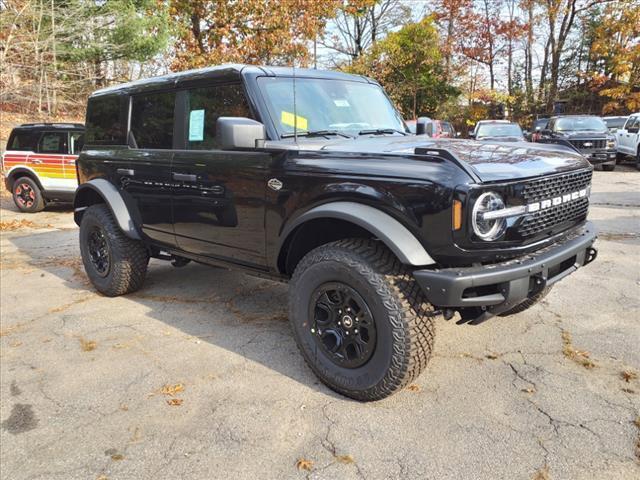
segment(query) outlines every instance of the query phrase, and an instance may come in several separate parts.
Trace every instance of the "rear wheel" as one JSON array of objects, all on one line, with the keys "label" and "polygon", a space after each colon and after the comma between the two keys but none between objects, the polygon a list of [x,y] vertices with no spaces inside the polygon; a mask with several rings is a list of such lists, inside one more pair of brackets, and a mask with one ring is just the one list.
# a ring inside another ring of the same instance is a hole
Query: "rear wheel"
[{"label": "rear wheel", "polygon": [[41,190],[37,183],[30,177],[21,177],[14,182],[12,188],[13,199],[18,209],[24,212],[33,213],[43,210],[45,206],[45,201]]},{"label": "rear wheel", "polygon": [[91,282],[97,290],[107,296],[118,296],[138,290],[143,285],[149,259],[149,254],[142,242],[127,237],[119,227],[107,205],[103,204],[89,206],[83,215],[80,227],[80,249],[85,270]]},{"label": "rear wheel", "polygon": [[367,239],[348,239],[326,244],[308,253],[299,263],[291,280],[289,298],[289,316],[296,341],[305,360],[317,376],[330,388],[342,394],[360,400],[369,401],[382,399],[403,388],[418,377],[427,365],[433,348],[435,332],[433,307],[427,302],[409,270],[381,243]]}]

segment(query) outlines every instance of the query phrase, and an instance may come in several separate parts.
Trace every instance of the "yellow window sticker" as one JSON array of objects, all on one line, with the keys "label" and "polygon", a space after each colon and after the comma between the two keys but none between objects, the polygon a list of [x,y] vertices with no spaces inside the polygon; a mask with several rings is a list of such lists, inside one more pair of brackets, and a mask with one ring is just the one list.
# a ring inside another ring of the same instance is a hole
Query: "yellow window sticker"
[{"label": "yellow window sticker", "polygon": [[[282,111],[281,114],[281,124],[293,127],[295,126],[299,129],[303,130],[307,130],[308,124],[307,118],[297,115],[297,116],[290,112]],[[297,127],[295,124],[297,120]]]}]

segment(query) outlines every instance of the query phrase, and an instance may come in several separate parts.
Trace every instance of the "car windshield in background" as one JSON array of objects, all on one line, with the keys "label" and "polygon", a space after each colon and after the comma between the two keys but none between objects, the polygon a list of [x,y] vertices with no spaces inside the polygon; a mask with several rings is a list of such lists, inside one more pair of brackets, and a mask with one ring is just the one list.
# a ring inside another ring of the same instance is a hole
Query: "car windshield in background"
[{"label": "car windshield in background", "polygon": [[622,128],[626,121],[628,117],[615,117],[617,118],[613,118],[603,119],[607,127],[607,128],[611,129],[616,128]]},{"label": "car windshield in background", "polygon": [[374,130],[381,133],[406,132],[407,130],[402,119],[380,87],[373,84],[350,81],[321,79],[297,78],[295,84],[296,105],[294,110],[293,93],[293,79],[284,77],[260,77],[258,81],[272,118],[281,136],[293,134],[295,124],[299,134],[312,133],[327,135],[334,133],[351,135],[355,136],[364,131]]},{"label": "car windshield in background", "polygon": [[479,128],[476,136],[477,138],[488,137],[519,137],[523,136],[522,131],[518,125],[512,124],[482,124]]},{"label": "car windshield in background", "polygon": [[598,117],[565,117],[563,118],[558,118],[555,123],[555,131],[606,131],[607,128],[602,119]]},{"label": "car windshield in background", "polygon": [[533,126],[534,130],[541,130],[546,128],[548,124],[549,120],[548,118],[543,118],[545,119],[541,119],[535,120]]}]

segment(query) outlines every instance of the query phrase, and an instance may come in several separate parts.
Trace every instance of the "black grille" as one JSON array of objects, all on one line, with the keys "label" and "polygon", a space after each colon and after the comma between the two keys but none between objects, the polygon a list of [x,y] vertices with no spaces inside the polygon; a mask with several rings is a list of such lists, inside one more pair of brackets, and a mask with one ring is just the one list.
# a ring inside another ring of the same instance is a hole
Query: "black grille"
[{"label": "black grille", "polygon": [[582,139],[578,140],[569,140],[572,145],[581,150],[586,149],[590,150],[593,149],[602,149],[606,147],[606,139]]},{"label": "black grille", "polygon": [[566,193],[570,193],[578,191],[591,184],[592,170],[572,173],[531,181],[525,184],[522,195],[526,203],[530,203],[559,196]]},{"label": "black grille", "polygon": [[[517,227],[518,234],[525,239],[544,231],[550,231],[563,224],[569,223],[574,224],[586,220],[589,202],[588,197],[583,197],[562,204],[546,208],[532,214],[526,215]],[[591,182],[592,171],[583,171],[532,181],[526,184],[523,190],[523,196],[525,203],[529,203],[547,200],[570,193],[577,192],[589,186]]]}]

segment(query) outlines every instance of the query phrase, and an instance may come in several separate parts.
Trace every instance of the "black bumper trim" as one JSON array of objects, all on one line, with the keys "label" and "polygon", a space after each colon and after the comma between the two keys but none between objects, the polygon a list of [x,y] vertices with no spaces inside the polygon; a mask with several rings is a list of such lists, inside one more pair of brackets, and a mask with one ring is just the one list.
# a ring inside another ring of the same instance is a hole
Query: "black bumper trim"
[{"label": "black bumper trim", "polygon": [[435,270],[417,270],[412,273],[431,304],[440,307],[461,308],[470,307],[486,307],[493,313],[500,313],[520,303],[537,292],[567,276],[595,259],[597,252],[592,246],[597,236],[597,232],[592,222],[586,222],[577,232],[563,242],[526,256],[506,262],[478,267],[454,268]]}]

